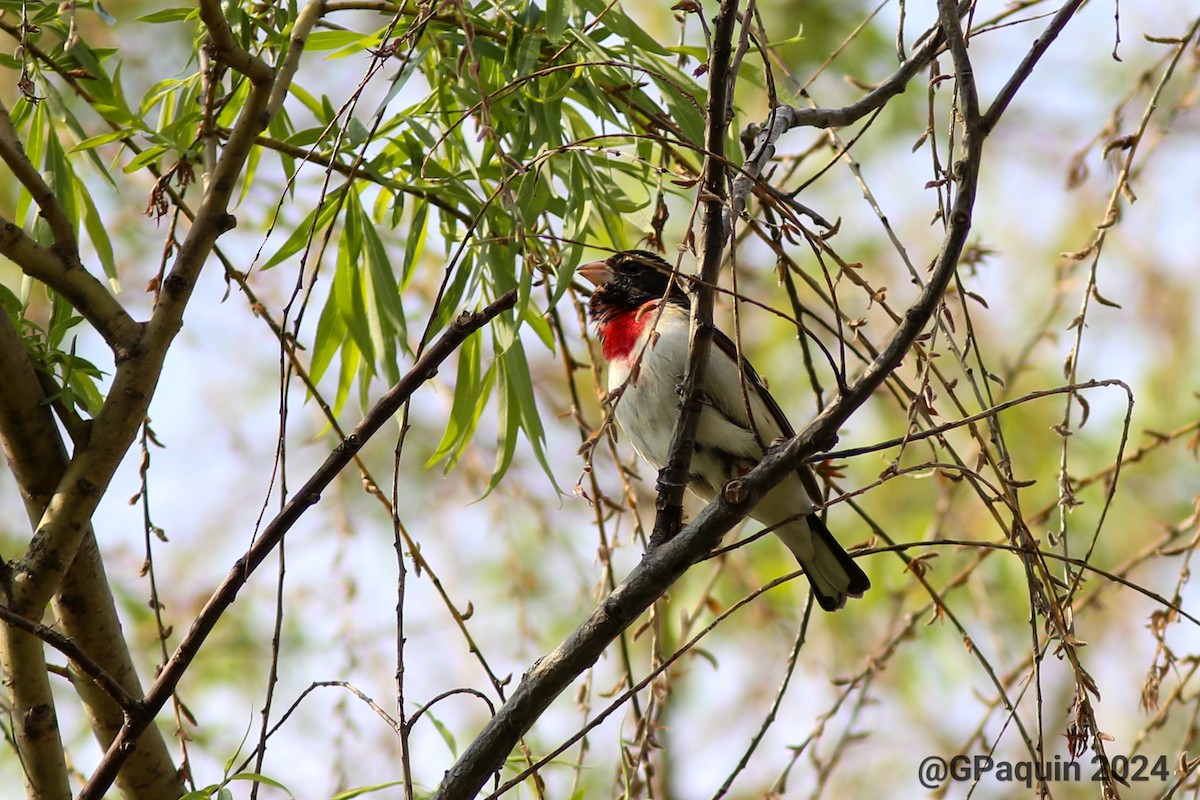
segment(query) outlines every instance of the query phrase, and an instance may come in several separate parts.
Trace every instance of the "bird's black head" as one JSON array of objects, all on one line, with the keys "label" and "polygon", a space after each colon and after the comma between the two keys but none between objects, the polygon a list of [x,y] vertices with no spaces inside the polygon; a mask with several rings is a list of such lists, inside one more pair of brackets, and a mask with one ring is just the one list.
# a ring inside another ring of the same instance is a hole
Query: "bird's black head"
[{"label": "bird's black head", "polygon": [[641,250],[621,251],[605,260],[586,264],[579,268],[579,273],[597,286],[589,305],[589,312],[593,319],[602,320],[607,317],[640,307],[645,303],[666,298],[668,302],[687,307],[689,300],[678,280],[672,280],[673,269],[670,264],[657,254]]}]

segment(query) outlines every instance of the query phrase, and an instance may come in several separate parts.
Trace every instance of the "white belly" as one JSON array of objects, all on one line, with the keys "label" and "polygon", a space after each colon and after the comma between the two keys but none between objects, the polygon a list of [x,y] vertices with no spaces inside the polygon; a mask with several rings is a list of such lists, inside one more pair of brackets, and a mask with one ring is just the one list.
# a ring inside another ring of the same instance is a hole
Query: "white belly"
[{"label": "white belly", "polygon": [[[714,348],[710,354],[705,382],[717,396],[702,406],[689,475],[689,489],[705,500],[711,500],[727,481],[740,476],[760,461],[764,454],[763,443],[771,442],[783,432],[762,403],[750,392],[758,434],[744,422],[746,399],[742,394],[741,373],[734,362]],[[654,469],[661,469],[667,460],[681,399],[679,391],[687,361],[688,338],[685,326],[666,326],[662,335],[651,335],[650,343],[642,352],[640,364],[631,370],[628,362],[614,362],[609,368],[609,390],[621,392],[615,405],[617,421],[635,449]],[[792,476],[765,497],[751,515],[769,525],[812,507],[798,476]],[[765,512],[774,519],[764,520],[759,512]]]}]

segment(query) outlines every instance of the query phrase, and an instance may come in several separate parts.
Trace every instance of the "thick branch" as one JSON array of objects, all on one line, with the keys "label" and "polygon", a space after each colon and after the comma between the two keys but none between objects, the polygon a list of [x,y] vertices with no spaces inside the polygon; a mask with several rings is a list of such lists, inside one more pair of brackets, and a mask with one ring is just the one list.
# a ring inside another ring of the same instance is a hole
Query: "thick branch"
[{"label": "thick branch", "polygon": [[270,122],[266,112],[273,72],[269,66],[237,46],[216,0],[204,0],[200,5],[201,17],[209,28],[216,57],[249,77],[253,84],[228,141],[216,165],[208,190],[169,275],[165,278],[160,300],[138,346],[128,359],[120,362],[109,395],[94,422],[91,441],[74,456],[43,516],[14,581],[15,599],[23,609],[44,605],[59,586],[74,557],[89,520],[144,419],[170,345],[182,325],[183,314],[200,271],[219,236],[235,224],[227,209],[255,138]]},{"label": "thick branch", "polygon": [[12,124],[9,112],[6,106],[0,101],[0,158],[10,169],[16,178],[29,193],[49,227],[57,247],[78,258],[78,245],[73,226],[54,192],[27,156],[17,133]]},{"label": "thick branch", "polygon": [[277,75],[267,107],[269,116],[273,117],[282,107],[293,79],[299,67],[301,58],[305,49],[309,35],[316,24],[326,12],[326,0],[309,0],[301,10],[291,30],[288,50],[279,65]]},{"label": "thick branch", "polygon": [[[113,593],[107,580],[102,557],[94,534],[89,526],[59,590],[53,599],[53,609],[61,631],[121,686],[139,709],[143,691],[115,606]],[[117,787],[126,800],[153,800],[181,795],[185,789],[182,776],[174,763],[166,740],[157,726],[152,726],[137,743],[117,777]],[[68,666],[73,685],[83,704],[95,739],[101,749],[107,748],[118,734],[131,710],[120,696],[112,693],[87,670],[84,663],[73,658]]]},{"label": "thick branch", "polygon": [[13,221],[0,217],[0,254],[11,260],[27,275],[45,284],[62,296],[92,324],[113,350],[118,359],[122,358],[136,342],[141,328],[100,281],[78,263],[78,254],[67,255],[62,248],[51,249],[39,244]]},{"label": "thick branch", "polygon": [[[23,560],[17,564],[7,587],[9,607],[32,620],[39,620],[52,595],[58,592],[84,541],[91,541],[90,519],[144,418],[170,344],[182,323],[182,315],[194,283],[218,236],[232,225],[226,209],[254,140],[270,121],[265,112],[273,72],[265,64],[236,47],[217,2],[202,2],[201,14],[212,31],[218,57],[249,73],[254,84],[214,172],[214,180],[171,272],[165,281],[161,300],[141,341],[121,356],[109,396],[94,422],[90,441],[76,452],[47,502]],[[32,642],[36,647],[37,663],[6,647],[5,660],[22,667],[30,682],[46,680],[40,641],[28,634],[5,626],[5,645]],[[29,729],[57,733],[52,704],[40,703],[36,709],[22,708],[22,713],[43,710],[46,722]],[[140,757],[148,748],[127,746],[121,755],[121,763],[136,753]],[[105,715],[104,696],[92,696],[88,701],[102,704],[88,709]],[[23,237],[6,230],[15,247],[25,244]],[[156,738],[143,743],[157,749],[162,743]],[[118,626],[105,636],[120,636]],[[104,785],[111,785],[115,770]]]},{"label": "thick branch", "polygon": [[224,65],[243,75],[256,85],[270,85],[274,76],[274,71],[265,61],[250,53],[239,45],[222,10],[219,0],[198,0],[200,16],[207,29],[211,47],[215,58]]},{"label": "thick branch", "polygon": [[[53,695],[51,691],[42,643],[33,633],[19,626],[0,624],[0,670],[11,705],[11,725],[29,796],[40,798],[66,798],[71,795]],[[30,488],[30,476],[38,475],[47,458],[54,459],[39,439],[49,434],[53,443],[57,437],[32,366],[20,339],[7,314],[0,309],[0,384],[5,388],[0,393],[0,444],[19,484],[27,509],[35,510],[37,487]],[[26,617],[12,611],[12,592],[6,565],[0,562],[0,601],[8,615]],[[40,620],[42,608],[35,610]]]},{"label": "thick branch", "polygon": [[388,391],[265,528],[252,547],[237,561],[200,613],[148,692],[138,714],[130,716],[79,796],[77,800],[97,800],[104,795],[127,756],[129,750],[173,693],[178,682],[219,619],[233,602],[243,585],[304,513],[319,501],[321,494],[372,436],[388,421],[420,386],[436,374],[442,362],[468,337],[500,313],[513,307],[517,296],[514,289],[481,311],[461,315],[424,354],[398,383]]},{"label": "thick branch", "polygon": [[682,403],[673,434],[667,460],[658,477],[657,515],[650,542],[654,547],[675,535],[682,519],[682,503],[704,398],[701,390],[713,337],[714,287],[717,283],[722,259],[729,232],[725,201],[726,167],[725,142],[730,120],[728,112],[733,76],[731,72],[732,43],[737,19],[737,0],[723,0],[714,23],[712,52],[709,59],[710,79],[706,111],[705,159],[701,177],[700,200],[700,279],[695,285],[695,293],[692,305],[688,362],[681,389]]},{"label": "thick branch", "polygon": [[27,796],[33,800],[68,800],[71,792],[62,741],[41,640],[27,631],[5,624],[0,627],[0,665],[5,681],[11,688],[11,706],[9,712],[13,721],[13,732],[25,782]]},{"label": "thick branch", "polygon": [[[67,456],[37,375],[18,332],[13,326],[7,313],[0,311],[0,386],[4,387],[0,394],[0,446],[18,487],[31,521],[39,518],[54,490]],[[38,609],[14,609],[21,615],[31,617],[42,612]]]},{"label": "thick branch", "polygon": [[[41,643],[26,635],[31,633],[69,657],[71,678],[91,720],[95,735],[102,748],[108,746],[141,695],[141,687],[122,631],[93,532],[88,526],[54,603],[57,625],[54,631],[39,623],[44,605],[20,609],[0,608],[0,616],[9,621],[2,631],[6,661],[11,657],[24,673],[10,681],[15,706],[42,709],[41,717],[53,716],[52,697],[40,694],[46,685],[44,655]],[[38,524],[68,465],[67,452],[31,363],[17,334],[5,315],[0,314],[0,386],[0,443],[23,498],[31,525]],[[179,795],[185,790],[158,729],[143,738],[119,777],[119,789],[131,800]],[[63,750],[54,728],[44,725],[36,737],[23,729],[40,717],[16,715],[14,720],[18,741],[45,741],[45,747],[20,754],[39,786],[49,786],[48,777],[56,774]]]},{"label": "thick branch", "polygon": [[33,242],[15,223],[0,218],[0,252],[11,259],[27,274],[41,281],[65,297],[100,333],[119,358],[135,341],[141,330],[99,280],[83,267],[73,226],[54,193],[25,153],[6,106],[0,101],[0,158],[29,193],[49,227],[55,241],[52,250]]}]

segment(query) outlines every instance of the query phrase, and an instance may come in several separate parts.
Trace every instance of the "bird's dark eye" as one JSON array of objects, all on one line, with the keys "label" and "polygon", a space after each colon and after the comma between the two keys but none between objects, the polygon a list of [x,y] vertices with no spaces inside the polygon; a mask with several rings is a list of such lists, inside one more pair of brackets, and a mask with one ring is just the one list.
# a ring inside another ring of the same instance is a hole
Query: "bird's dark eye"
[{"label": "bird's dark eye", "polygon": [[616,271],[623,275],[630,276],[636,275],[642,271],[643,264],[633,259],[627,257],[623,257],[618,260],[615,266]]}]

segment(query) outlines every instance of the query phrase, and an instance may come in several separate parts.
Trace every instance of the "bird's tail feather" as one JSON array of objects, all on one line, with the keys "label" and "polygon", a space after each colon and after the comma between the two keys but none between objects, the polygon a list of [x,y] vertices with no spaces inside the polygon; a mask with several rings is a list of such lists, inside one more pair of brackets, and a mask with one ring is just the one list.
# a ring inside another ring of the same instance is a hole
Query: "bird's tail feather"
[{"label": "bird's tail feather", "polygon": [[861,597],[870,587],[870,581],[865,573],[841,546],[818,516],[814,513],[807,516],[809,546],[805,548],[796,547],[788,540],[794,537],[782,537],[796,556],[811,584],[818,603],[826,612],[841,609],[849,597]]}]

